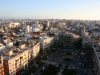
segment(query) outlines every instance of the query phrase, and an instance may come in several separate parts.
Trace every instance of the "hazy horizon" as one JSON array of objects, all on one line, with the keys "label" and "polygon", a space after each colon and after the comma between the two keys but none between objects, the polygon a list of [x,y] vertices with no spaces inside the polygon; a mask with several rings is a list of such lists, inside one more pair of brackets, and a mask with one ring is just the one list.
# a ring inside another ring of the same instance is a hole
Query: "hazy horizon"
[{"label": "hazy horizon", "polygon": [[0,0],[0,10],[1,8],[0,13],[1,11],[0,16],[0,18],[3,19],[53,19],[51,18],[56,19],[64,19],[73,20],[71,19],[78,20],[100,20],[100,14],[99,16],[100,10],[100,0]]}]

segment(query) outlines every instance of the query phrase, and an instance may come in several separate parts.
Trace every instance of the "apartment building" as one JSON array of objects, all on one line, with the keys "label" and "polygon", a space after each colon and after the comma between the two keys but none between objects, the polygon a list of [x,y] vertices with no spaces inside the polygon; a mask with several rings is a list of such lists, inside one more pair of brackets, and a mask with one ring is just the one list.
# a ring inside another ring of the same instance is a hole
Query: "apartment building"
[{"label": "apartment building", "polygon": [[46,36],[40,37],[39,42],[40,40],[40,49],[42,50],[46,50],[44,49],[54,44],[54,37],[45,35]]},{"label": "apartment building", "polygon": [[100,37],[99,33],[95,32],[97,33],[93,33],[88,36],[86,36],[82,37],[82,46],[84,49],[85,45],[89,44],[87,45],[91,46],[94,52],[92,53],[94,53],[92,58],[90,58],[94,60],[94,65],[95,63],[94,68],[95,69],[93,69],[96,74],[96,75],[100,75]]},{"label": "apartment building", "polygon": [[0,57],[0,75],[5,75],[4,70],[3,59],[1,55]]},{"label": "apartment building", "polygon": [[69,32],[64,32],[62,38],[63,43],[66,44],[66,43],[69,44],[73,44],[73,42],[79,40],[80,38],[81,37],[77,35]]},{"label": "apartment building", "polygon": [[66,23],[64,22],[58,22],[57,27],[60,29],[65,29],[66,27]]},{"label": "apartment building", "polygon": [[34,58],[39,54],[40,50],[40,42],[35,42],[33,45],[33,54]]},{"label": "apartment building", "polygon": [[89,38],[87,38],[83,39],[82,44],[83,42],[83,45],[87,44],[91,46],[94,52],[92,53],[94,53],[92,58],[90,59],[94,60],[94,67],[93,71],[97,74],[95,75],[100,75],[100,71],[99,73],[100,69],[100,44],[99,35],[96,35],[96,36],[92,34]]},{"label": "apartment building", "polygon": [[58,42],[59,40],[60,35],[59,34],[55,34],[54,36],[55,42]]},{"label": "apartment building", "polygon": [[29,63],[39,54],[40,50],[40,42],[39,41],[35,41],[31,39],[32,40],[28,40],[30,41],[29,50],[29,54],[28,52],[29,58]]},{"label": "apartment building", "polygon": [[96,74],[96,75],[100,75],[100,43],[93,43],[93,46],[92,46],[94,50],[94,61],[95,65],[94,66],[94,70]]},{"label": "apartment building", "polygon": [[19,48],[14,47],[12,48],[8,48],[2,52],[3,62],[4,60],[4,66],[5,70],[4,70],[6,75],[19,75],[24,69],[28,67],[28,45],[27,47],[24,43],[23,45],[20,45]]}]

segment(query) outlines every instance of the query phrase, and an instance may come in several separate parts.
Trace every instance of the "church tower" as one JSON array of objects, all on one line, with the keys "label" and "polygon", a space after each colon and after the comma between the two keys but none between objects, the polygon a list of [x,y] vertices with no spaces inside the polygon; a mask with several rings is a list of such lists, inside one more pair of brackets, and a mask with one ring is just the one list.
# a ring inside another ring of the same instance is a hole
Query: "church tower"
[{"label": "church tower", "polygon": [[84,37],[85,35],[85,25],[81,27],[81,37]]}]

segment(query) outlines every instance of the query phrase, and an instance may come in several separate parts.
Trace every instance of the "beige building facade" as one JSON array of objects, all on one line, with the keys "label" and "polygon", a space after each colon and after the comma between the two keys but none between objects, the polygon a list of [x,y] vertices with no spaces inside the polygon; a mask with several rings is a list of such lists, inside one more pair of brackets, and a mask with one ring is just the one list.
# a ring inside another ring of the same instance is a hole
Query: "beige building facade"
[{"label": "beige building facade", "polygon": [[46,50],[44,49],[54,44],[54,37],[49,36],[51,37],[49,37],[45,36],[47,37],[42,37],[38,40],[40,40],[40,49],[42,50]]},{"label": "beige building facade", "polygon": [[3,55],[2,55],[4,63],[5,73],[7,75],[19,75],[22,71],[23,70],[28,67],[28,47],[25,47],[25,45],[21,45],[20,48],[12,48],[9,50],[7,49],[3,51]]}]

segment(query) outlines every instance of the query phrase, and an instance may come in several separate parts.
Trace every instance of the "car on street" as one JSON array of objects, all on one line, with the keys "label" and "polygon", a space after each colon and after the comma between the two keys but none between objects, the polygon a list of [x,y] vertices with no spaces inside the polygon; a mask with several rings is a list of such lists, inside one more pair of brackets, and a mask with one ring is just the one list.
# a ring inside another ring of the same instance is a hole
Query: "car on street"
[{"label": "car on street", "polygon": [[84,73],[85,71],[85,75],[87,75],[87,70],[85,68]]},{"label": "car on street", "polygon": [[81,65],[81,63],[78,64]]},{"label": "car on street", "polygon": [[40,75],[38,72],[36,75]]},{"label": "car on street", "polygon": [[44,68],[46,67],[42,67],[42,70],[46,69]]},{"label": "car on street", "polygon": [[83,55],[85,55],[85,53],[83,52],[80,53]]},{"label": "car on street", "polygon": [[77,68],[73,65],[71,65],[67,68],[70,69],[75,69]]},{"label": "car on street", "polygon": [[83,66],[81,67],[84,67],[84,63],[80,64]]}]

